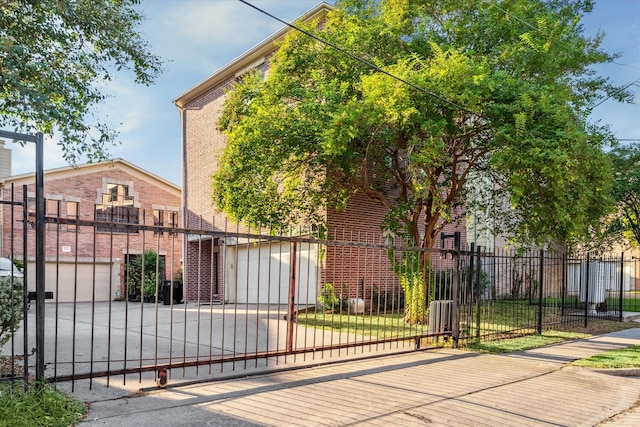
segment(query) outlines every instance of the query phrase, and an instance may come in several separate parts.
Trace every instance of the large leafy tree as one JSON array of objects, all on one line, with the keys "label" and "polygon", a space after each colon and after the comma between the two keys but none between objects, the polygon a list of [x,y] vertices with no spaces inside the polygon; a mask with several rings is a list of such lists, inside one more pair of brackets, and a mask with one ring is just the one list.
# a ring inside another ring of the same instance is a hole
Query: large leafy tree
[{"label": "large leafy tree", "polygon": [[591,9],[591,1],[495,0],[344,0],[320,23],[297,24],[317,38],[293,30],[276,52],[264,81],[256,74],[244,78],[229,94],[219,126],[228,136],[228,144],[213,180],[215,203],[236,219],[254,223],[281,225],[314,220],[320,207],[341,208],[352,194],[359,190],[389,210],[383,227],[407,235],[416,246],[432,247],[444,225],[457,220],[472,193],[482,202],[514,237],[539,242],[553,239],[569,243],[587,236],[591,226],[608,209],[611,178],[608,161],[601,149],[606,131],[586,124],[589,107],[606,95],[625,102],[631,95],[593,73],[591,65],[610,61],[615,57],[599,49],[601,36],[590,39],[583,35],[579,16]]},{"label": "large leafy tree", "polygon": [[139,0],[2,0],[0,6],[0,127],[9,127],[22,132],[43,132],[50,135],[57,133],[67,160],[73,162],[83,153],[90,160],[103,158],[108,143],[115,141],[116,132],[94,114],[93,107],[105,98],[100,86],[103,81],[112,79],[115,72],[125,69],[133,73],[135,81],[142,84],[150,84],[161,69],[159,58],[152,54],[136,27],[143,17],[136,9]]},{"label": "large leafy tree", "polygon": [[613,191],[613,196],[617,204],[617,211],[610,224],[610,230],[621,231],[629,241],[636,245],[640,245],[640,147],[636,145],[618,146],[609,153],[612,163],[612,167],[614,180]]}]

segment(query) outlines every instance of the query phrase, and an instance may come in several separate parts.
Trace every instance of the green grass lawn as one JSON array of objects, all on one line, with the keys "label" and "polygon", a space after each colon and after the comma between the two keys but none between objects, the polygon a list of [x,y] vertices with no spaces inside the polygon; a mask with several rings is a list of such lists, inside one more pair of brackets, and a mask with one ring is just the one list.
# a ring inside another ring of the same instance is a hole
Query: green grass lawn
[{"label": "green grass lawn", "polygon": [[427,325],[411,325],[404,322],[404,313],[397,313],[374,315],[350,315],[341,313],[307,312],[302,313],[298,313],[296,322],[305,326],[345,333],[354,333],[367,336],[371,336],[382,339],[389,338],[409,337],[427,333]]},{"label": "green grass lawn", "polygon": [[620,349],[608,351],[607,352],[595,355],[589,358],[579,360],[573,363],[574,366],[597,368],[640,368],[640,346],[636,345]]},{"label": "green grass lawn", "polygon": [[561,342],[588,337],[589,333],[584,333],[568,331],[559,331],[551,330],[549,331],[543,331],[541,335],[534,334],[520,337],[493,341],[470,341],[463,344],[463,349],[484,353],[490,353],[494,354],[516,352],[555,344]]},{"label": "green grass lawn", "polygon": [[[462,306],[460,313],[460,339],[488,336],[501,338],[516,335],[532,334],[536,332],[538,319],[538,304],[526,300],[511,300],[483,301],[480,307],[480,322],[477,323],[477,305]],[[390,339],[426,335],[428,331],[428,326],[424,324],[413,325],[404,323],[404,312],[391,312],[376,314],[349,315],[344,313],[330,313],[309,311],[297,313],[297,323],[309,327],[345,333],[354,333],[379,339]],[[542,329],[563,329],[572,328],[583,322],[575,316],[571,318],[563,317],[559,299],[545,301],[542,320]],[[569,324],[566,320],[573,321],[573,325]]]}]

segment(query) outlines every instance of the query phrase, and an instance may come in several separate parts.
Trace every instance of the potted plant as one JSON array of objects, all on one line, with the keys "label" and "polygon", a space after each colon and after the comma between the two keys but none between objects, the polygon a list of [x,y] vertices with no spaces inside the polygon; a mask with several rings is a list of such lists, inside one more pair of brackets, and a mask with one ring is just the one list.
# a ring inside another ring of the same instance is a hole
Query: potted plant
[{"label": "potted plant", "polygon": [[161,284],[155,280],[157,280],[157,276],[155,271],[148,274],[145,271],[145,276],[143,279],[143,286],[144,298],[145,302],[155,302],[156,292],[156,288],[160,289]]}]

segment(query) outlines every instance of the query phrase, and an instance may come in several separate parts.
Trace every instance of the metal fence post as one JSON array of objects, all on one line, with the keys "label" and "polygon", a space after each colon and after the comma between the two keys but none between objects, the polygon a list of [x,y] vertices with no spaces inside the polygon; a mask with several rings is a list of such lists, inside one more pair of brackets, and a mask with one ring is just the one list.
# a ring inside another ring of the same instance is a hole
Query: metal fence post
[{"label": "metal fence post", "polygon": [[620,281],[619,292],[619,321],[622,322],[623,320],[623,316],[624,300],[623,296],[624,290],[624,252],[622,252],[621,255]]},{"label": "metal fence post", "polygon": [[544,269],[544,251],[542,248],[540,251],[539,280],[538,287],[538,301],[537,324],[537,333],[540,334],[542,333],[542,327],[543,295],[543,291]]},{"label": "metal fence post", "polygon": [[454,248],[453,255],[453,267],[452,300],[452,332],[453,348],[458,348],[460,325],[459,288],[460,273],[459,269],[460,251],[459,244]]},{"label": "metal fence post", "polygon": [[290,299],[289,303],[287,319],[288,325],[287,332],[288,330],[287,352],[293,352],[293,344],[295,308],[296,280],[296,265],[297,261],[296,258],[297,246],[295,240],[292,244],[292,253],[291,257],[292,269],[290,279]]},{"label": "metal fence post", "polygon": [[[473,316],[473,312],[474,304],[476,293],[474,285],[475,271],[476,269],[474,256],[475,254],[475,243],[470,243],[470,249],[468,254],[469,262],[469,267],[467,271],[467,285],[464,293],[465,295],[464,303],[468,305],[468,309],[466,314],[467,318],[467,330],[470,334],[470,329],[472,322]],[[479,282],[477,282],[477,286],[481,286]]]},{"label": "metal fence post", "polygon": [[[23,243],[23,302],[24,314],[23,318],[24,326],[24,341],[23,346],[24,368],[24,375],[23,373],[25,387],[28,383],[29,377],[29,347],[28,332],[29,328],[28,323],[28,309],[30,302],[28,288],[28,276],[27,259],[28,249],[27,245],[28,235],[28,196],[27,185],[23,185],[22,189],[23,197],[23,219],[23,231],[22,235]],[[13,200],[14,188],[12,183],[12,202]]]},{"label": "metal fence post", "polygon": [[561,292],[561,314],[563,318],[564,323],[564,318],[566,311],[566,305],[567,285],[568,287],[567,278],[568,271],[567,262],[567,257],[566,253],[562,253],[562,282],[561,287],[562,285]]},{"label": "metal fence post", "polygon": [[44,237],[45,235],[45,225],[44,221],[45,213],[44,184],[43,161],[43,134],[38,132],[36,144],[36,171],[35,175],[36,181],[36,380],[40,381],[44,379],[44,360],[45,356],[44,347],[45,321],[45,245]]},{"label": "metal fence post", "polygon": [[482,295],[481,282],[481,249],[479,245],[476,249],[476,266],[476,278],[478,285],[476,289],[476,338],[479,339],[480,337],[481,307],[481,299]]},{"label": "metal fence post", "polygon": [[584,327],[588,327],[588,317],[589,297],[589,293],[590,271],[590,252],[587,253],[586,268],[585,293],[584,310]]},{"label": "metal fence post", "polygon": [[[36,248],[35,253],[36,275],[36,380],[41,381],[44,377],[44,345],[45,303],[45,244],[44,237],[45,227],[44,220],[45,213],[44,186],[44,171],[43,167],[44,149],[44,137],[43,133],[39,132],[33,135],[0,130],[0,137],[6,137],[15,140],[28,142],[32,142],[36,144],[36,170],[35,174],[36,206]],[[25,267],[27,267],[28,257],[26,251],[24,257]],[[27,227],[27,223],[24,223],[24,227]],[[27,209],[26,205],[23,209]]]}]

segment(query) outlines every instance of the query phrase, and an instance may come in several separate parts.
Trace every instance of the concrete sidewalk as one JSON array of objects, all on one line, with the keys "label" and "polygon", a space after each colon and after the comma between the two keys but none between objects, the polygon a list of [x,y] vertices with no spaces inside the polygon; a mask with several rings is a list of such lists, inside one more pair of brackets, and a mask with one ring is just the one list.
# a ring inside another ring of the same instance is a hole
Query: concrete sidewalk
[{"label": "concrete sidewalk", "polygon": [[624,371],[628,376],[567,366],[569,362],[611,349],[640,344],[640,327],[509,355],[483,355],[455,350],[424,351],[243,378],[190,385],[143,393],[131,397],[93,401],[84,425],[135,426],[255,426],[262,425],[285,426],[345,426],[356,425],[387,426],[391,425],[420,426],[640,426],[640,410],[634,408],[640,396],[640,378],[635,371]]}]

